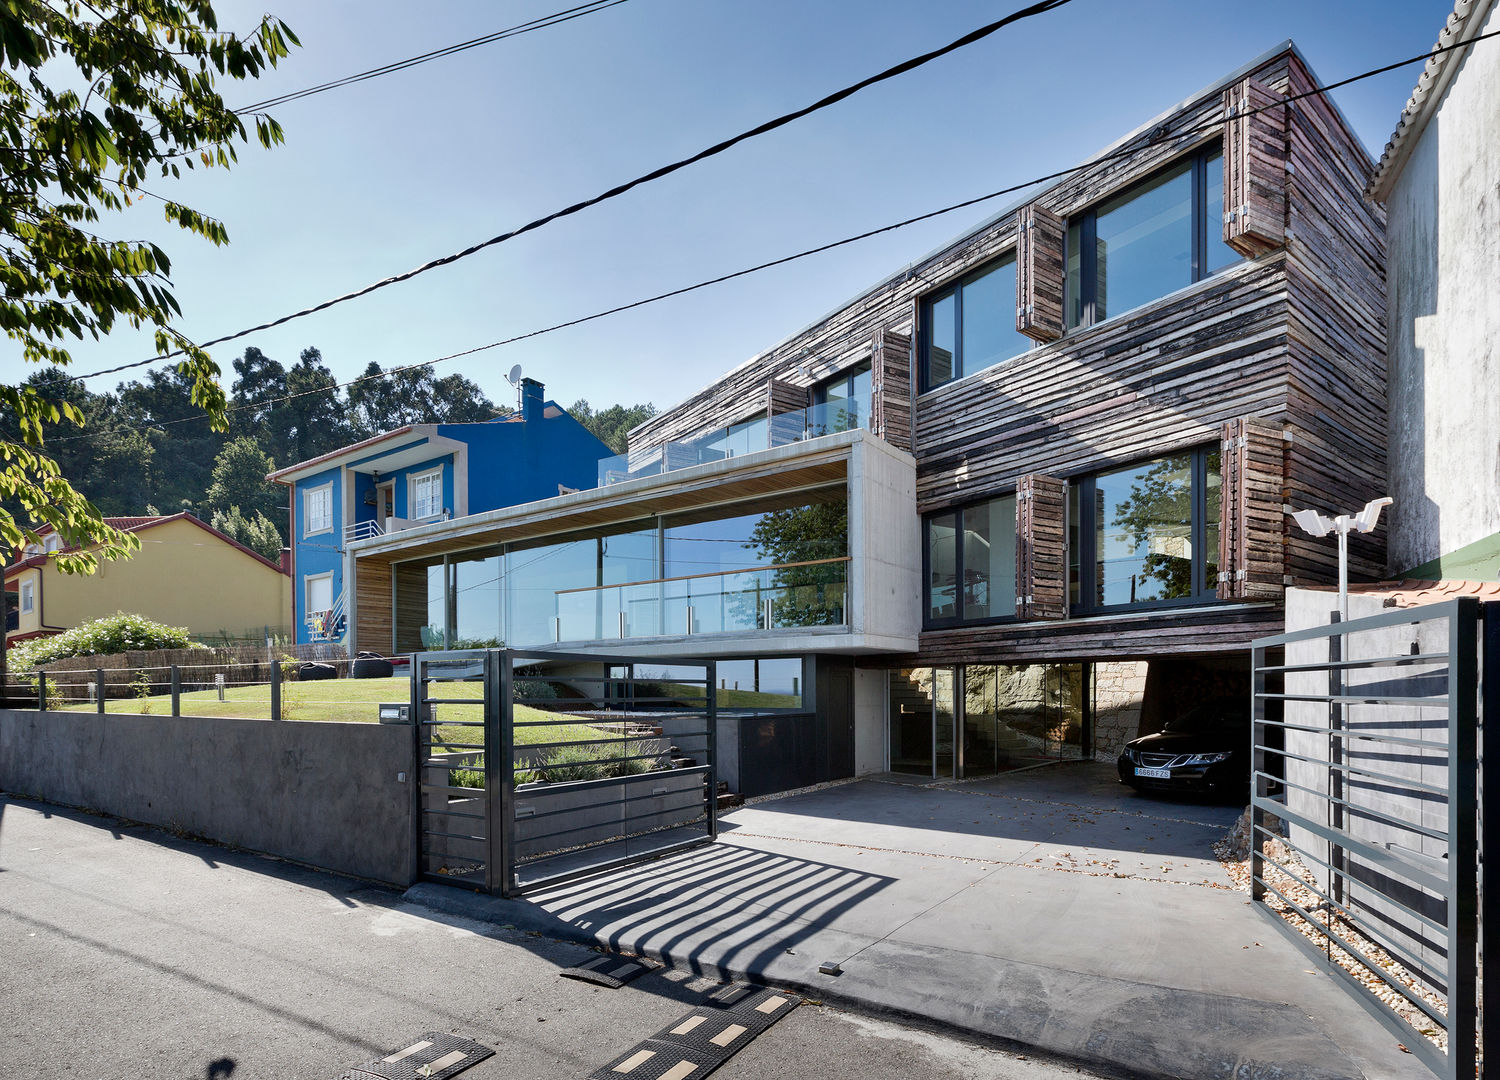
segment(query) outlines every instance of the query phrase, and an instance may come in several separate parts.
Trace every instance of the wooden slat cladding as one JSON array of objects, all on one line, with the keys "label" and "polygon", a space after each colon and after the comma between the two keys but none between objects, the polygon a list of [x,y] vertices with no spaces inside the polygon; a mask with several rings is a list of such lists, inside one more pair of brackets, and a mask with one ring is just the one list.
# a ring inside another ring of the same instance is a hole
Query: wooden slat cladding
[{"label": "wooden slat cladding", "polygon": [[1221,447],[1221,509],[1218,594],[1220,599],[1279,599],[1284,594],[1286,516],[1283,511],[1285,463],[1285,442],[1280,425],[1247,416],[1224,424]]},{"label": "wooden slat cladding", "polygon": [[1035,202],[1021,209],[1018,215],[1016,274],[1017,288],[1016,330],[1042,343],[1059,339],[1065,331],[1063,301],[1065,224],[1060,217]]},{"label": "wooden slat cladding", "polygon": [[[1286,478],[1287,504],[1329,514],[1356,511],[1371,499],[1386,495],[1385,208],[1362,198],[1374,165],[1325,97],[1317,96],[1295,101],[1289,108],[1288,248],[1289,344],[1288,427],[1291,435]],[[1294,527],[1287,532],[1287,571],[1297,585],[1336,581],[1338,546],[1328,538],[1311,538]],[[1350,574],[1353,579],[1378,579],[1387,573],[1383,527],[1372,534],[1350,536]],[[1294,57],[1290,65],[1288,94],[1298,94],[1315,88],[1311,75]]]},{"label": "wooden slat cladding", "polygon": [[1062,618],[1066,612],[1066,570],[1065,483],[1059,478],[1029,473],[1018,480],[1016,494],[1016,575],[1017,615],[1025,620]]},{"label": "wooden slat cladding", "polygon": [[1255,257],[1280,246],[1285,240],[1286,195],[1285,188],[1287,152],[1286,107],[1276,105],[1285,99],[1254,78],[1247,78],[1223,91],[1223,170],[1223,241],[1242,254]]},{"label": "wooden slat cladding", "polygon": [[871,407],[870,431],[875,435],[896,448],[910,452],[912,448],[912,340],[910,336],[889,330],[881,330],[876,333],[872,350]]},{"label": "wooden slat cladding", "polygon": [[382,560],[360,559],[355,562],[356,595],[355,651],[370,650],[386,654],[393,646],[392,603],[392,582],[390,564]]},{"label": "wooden slat cladding", "polygon": [[1242,264],[1141,311],[1032,350],[977,375],[919,396],[916,407],[918,508],[923,513],[969,499],[991,497],[1011,489],[1017,475],[1030,472],[1072,476],[1218,441],[1223,422],[1249,414],[1275,417],[1285,411],[1287,371],[1287,308],[1282,256],[1272,256],[1262,262]]},{"label": "wooden slat cladding", "polygon": [[1121,617],[1005,624],[926,631],[920,635],[917,655],[871,658],[868,666],[893,667],[963,663],[1015,663],[1096,659],[1131,659],[1170,655],[1200,655],[1247,651],[1254,638],[1282,632],[1284,615],[1280,604],[1226,605],[1212,604],[1204,607],[1163,611]]},{"label": "wooden slat cladding", "polygon": [[797,440],[805,428],[807,419],[805,412],[810,402],[809,388],[773,377],[769,381],[766,395],[769,445],[780,446]]}]

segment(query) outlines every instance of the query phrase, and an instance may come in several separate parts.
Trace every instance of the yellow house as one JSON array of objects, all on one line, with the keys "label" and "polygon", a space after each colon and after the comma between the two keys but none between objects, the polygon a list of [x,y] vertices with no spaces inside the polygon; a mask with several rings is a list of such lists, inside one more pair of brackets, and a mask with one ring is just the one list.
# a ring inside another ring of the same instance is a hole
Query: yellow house
[{"label": "yellow house", "polygon": [[289,636],[291,625],[290,577],[284,569],[191,515],[183,513],[169,516],[106,519],[112,526],[137,536],[141,550],[126,560],[102,561],[93,576],[60,573],[51,554],[60,549],[57,534],[44,535],[42,544],[29,546],[23,558],[5,569],[4,578],[10,613],[6,635],[6,647],[26,639],[58,633],[86,621],[120,611],[137,614],[171,626],[185,626],[194,637],[260,637],[267,633]]}]

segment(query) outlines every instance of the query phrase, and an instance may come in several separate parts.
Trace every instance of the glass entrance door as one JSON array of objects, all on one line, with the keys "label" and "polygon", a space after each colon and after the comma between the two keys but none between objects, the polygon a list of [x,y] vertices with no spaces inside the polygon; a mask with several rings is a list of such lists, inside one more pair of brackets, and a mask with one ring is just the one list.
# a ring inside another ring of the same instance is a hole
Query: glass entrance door
[{"label": "glass entrance door", "polygon": [[888,673],[889,759],[891,771],[936,778],[950,778],[955,775],[956,763],[955,727],[958,710],[955,690],[957,682],[956,668],[914,668],[893,670]]}]

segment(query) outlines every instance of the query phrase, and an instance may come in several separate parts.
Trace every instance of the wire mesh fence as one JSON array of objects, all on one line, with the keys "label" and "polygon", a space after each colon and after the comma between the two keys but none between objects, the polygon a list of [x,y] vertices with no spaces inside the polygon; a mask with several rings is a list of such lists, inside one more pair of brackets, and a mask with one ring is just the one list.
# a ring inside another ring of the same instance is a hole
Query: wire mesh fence
[{"label": "wire mesh fence", "polygon": [[349,659],[341,649],[310,657],[272,653],[262,649],[248,655],[238,650],[184,650],[146,655],[156,659],[181,657],[179,662],[118,663],[123,657],[72,658],[37,672],[7,674],[4,688],[6,703],[11,708],[151,715],[231,717],[253,719],[376,722],[381,704],[409,700],[409,658],[364,656]]}]

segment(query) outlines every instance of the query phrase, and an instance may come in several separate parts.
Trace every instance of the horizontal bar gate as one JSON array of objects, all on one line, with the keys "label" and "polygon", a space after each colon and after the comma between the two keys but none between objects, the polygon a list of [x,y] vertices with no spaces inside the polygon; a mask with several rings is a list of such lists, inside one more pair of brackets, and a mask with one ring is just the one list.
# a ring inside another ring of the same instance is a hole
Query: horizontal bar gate
[{"label": "horizontal bar gate", "polygon": [[[1481,948],[1483,889],[1481,853],[1487,847],[1482,810],[1485,757],[1479,707],[1480,659],[1500,663],[1500,606],[1465,598],[1324,626],[1258,639],[1253,645],[1252,895],[1260,910],[1331,973],[1346,980],[1360,1001],[1415,1055],[1446,1080],[1482,1076],[1483,1046]],[[1398,994],[1396,1006],[1385,1006],[1371,990]],[[1494,703],[1500,684],[1495,678],[1486,697]]]},{"label": "horizontal bar gate", "polygon": [[675,852],[716,839],[718,797],[714,660],[604,657],[594,655],[486,649],[417,653],[412,659],[410,714],[413,728],[418,872],[421,878],[513,896],[542,886]]}]

